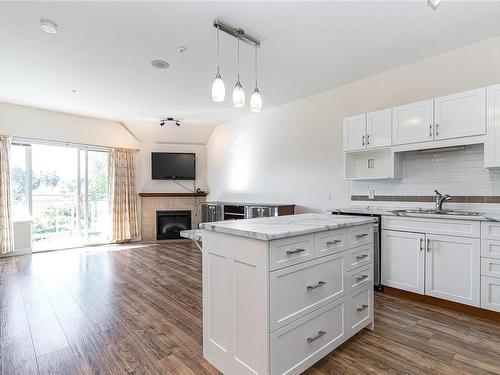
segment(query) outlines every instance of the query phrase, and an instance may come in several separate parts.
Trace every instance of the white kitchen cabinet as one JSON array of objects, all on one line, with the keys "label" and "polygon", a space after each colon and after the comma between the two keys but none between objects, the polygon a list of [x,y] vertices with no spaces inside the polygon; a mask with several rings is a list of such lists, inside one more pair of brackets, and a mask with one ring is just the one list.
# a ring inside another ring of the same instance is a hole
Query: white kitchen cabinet
[{"label": "white kitchen cabinet", "polygon": [[486,309],[495,311],[500,312],[500,279],[486,276],[481,276],[481,307]]},{"label": "white kitchen cabinet", "polygon": [[435,140],[481,135],[485,134],[486,130],[486,92],[485,88],[481,88],[451,95],[435,98],[434,102],[435,114],[434,128]]},{"label": "white kitchen cabinet", "polygon": [[366,148],[366,115],[362,114],[346,118],[344,118],[343,123],[343,129],[344,149],[345,151],[360,150]]},{"label": "white kitchen cabinet", "polygon": [[405,290],[421,294],[424,294],[424,290],[425,254],[425,234],[399,231],[382,230],[381,269],[381,281],[383,285]]},{"label": "white kitchen cabinet", "polygon": [[392,132],[393,144],[396,145],[430,141],[434,140],[434,132],[433,103],[433,99],[396,107],[392,109]]},{"label": "white kitchen cabinet", "polygon": [[390,146],[392,139],[391,135],[392,133],[392,113],[391,109],[386,109],[384,110],[367,113],[366,118],[366,148],[374,148]]},{"label": "white kitchen cabinet", "polygon": [[485,168],[500,168],[500,85],[495,85],[487,88],[487,135],[485,139],[484,153],[485,157]]},{"label": "white kitchen cabinet", "polygon": [[386,109],[380,111],[344,118],[343,123],[344,145],[344,151],[352,151],[391,146],[391,135],[392,131],[391,126],[392,113],[390,109]]},{"label": "white kitchen cabinet", "polygon": [[428,234],[426,239],[427,243],[426,249],[425,290],[425,294],[432,296],[478,307],[480,306],[480,239]]}]

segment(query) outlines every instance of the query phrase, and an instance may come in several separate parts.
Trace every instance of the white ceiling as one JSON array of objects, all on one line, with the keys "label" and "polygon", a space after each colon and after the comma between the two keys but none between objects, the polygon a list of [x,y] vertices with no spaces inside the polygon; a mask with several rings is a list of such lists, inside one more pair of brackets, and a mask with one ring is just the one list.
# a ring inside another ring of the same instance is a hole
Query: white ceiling
[{"label": "white ceiling", "polygon": [[[242,28],[262,41],[260,88],[267,108],[319,92],[380,72],[483,40],[500,34],[500,1],[475,1],[461,2],[444,0],[436,12],[428,7],[425,1],[277,2],[4,2],[0,3],[0,101],[4,101],[90,116],[123,121],[138,138],[144,141],[182,141],[205,142],[213,125],[248,114],[250,109],[233,109],[229,101],[236,74],[236,40],[222,34],[222,76],[226,83],[226,103],[212,103],[210,94],[211,84],[215,71],[215,30],[212,26],[213,19],[217,18]],[[253,87],[253,49],[242,44],[242,82],[248,97]],[[61,31],[53,36],[45,33],[38,28],[41,17],[51,19],[59,25]],[[171,116],[184,118],[184,127],[160,128],[156,118]],[[166,59],[171,65],[168,70],[156,70],[150,66],[150,60],[159,58]],[[175,49],[181,44],[189,49],[181,55]]]}]

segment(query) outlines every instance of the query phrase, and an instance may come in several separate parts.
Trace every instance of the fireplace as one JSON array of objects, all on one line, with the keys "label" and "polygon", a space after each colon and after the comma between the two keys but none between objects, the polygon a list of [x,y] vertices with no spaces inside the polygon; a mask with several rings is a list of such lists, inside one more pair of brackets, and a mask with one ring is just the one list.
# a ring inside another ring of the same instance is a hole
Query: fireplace
[{"label": "fireplace", "polygon": [[156,228],[157,240],[172,239],[181,239],[180,231],[187,230],[191,229],[191,211],[156,211]]}]

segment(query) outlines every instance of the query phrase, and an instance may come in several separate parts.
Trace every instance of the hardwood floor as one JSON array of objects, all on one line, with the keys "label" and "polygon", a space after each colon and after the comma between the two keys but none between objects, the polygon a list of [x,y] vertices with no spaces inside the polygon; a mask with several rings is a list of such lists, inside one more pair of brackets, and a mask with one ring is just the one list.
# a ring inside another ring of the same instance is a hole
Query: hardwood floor
[{"label": "hardwood floor", "polygon": [[[195,245],[187,242],[127,246],[109,246],[0,259],[0,365],[2,374],[214,374],[219,374],[202,356],[201,295],[201,256]],[[397,297],[376,293],[375,332],[363,331],[307,371],[308,375],[343,374],[500,374],[500,325],[496,322]]]}]

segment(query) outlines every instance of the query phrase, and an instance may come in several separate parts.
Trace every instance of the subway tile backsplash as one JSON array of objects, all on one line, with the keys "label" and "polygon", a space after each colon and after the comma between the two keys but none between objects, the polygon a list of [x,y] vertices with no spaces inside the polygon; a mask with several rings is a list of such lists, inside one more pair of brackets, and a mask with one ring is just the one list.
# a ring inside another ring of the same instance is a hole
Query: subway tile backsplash
[{"label": "subway tile backsplash", "polygon": [[[371,192],[376,196],[432,196],[435,189],[453,196],[500,196],[500,170],[489,170],[484,168],[484,146],[480,145],[468,145],[462,150],[431,153],[406,152],[402,154],[402,178],[395,180],[377,180],[355,181],[351,182],[351,196],[368,196]],[[496,203],[496,209],[500,209],[500,205]],[[353,204],[361,203],[353,201]],[[384,203],[380,201],[376,204]],[[367,201],[362,203],[366,205]]]}]

